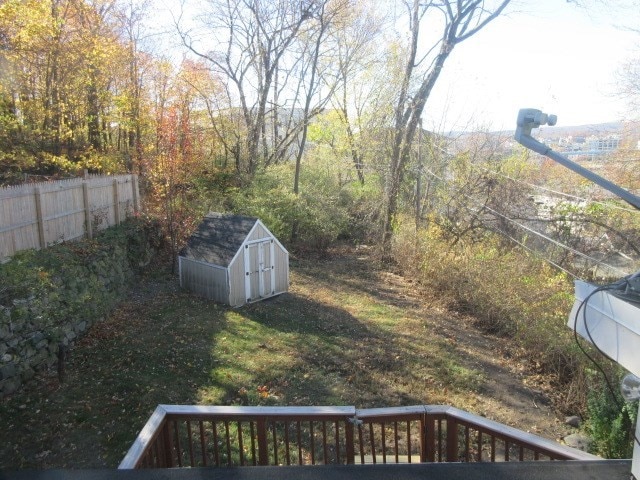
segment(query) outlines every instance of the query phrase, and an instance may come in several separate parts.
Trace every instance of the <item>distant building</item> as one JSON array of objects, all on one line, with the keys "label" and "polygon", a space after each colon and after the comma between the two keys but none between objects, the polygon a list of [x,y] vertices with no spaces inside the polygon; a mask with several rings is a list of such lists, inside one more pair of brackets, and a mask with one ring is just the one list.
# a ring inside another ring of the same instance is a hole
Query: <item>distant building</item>
[{"label": "distant building", "polygon": [[586,150],[592,153],[606,153],[615,151],[619,149],[620,145],[620,135],[609,135],[605,137],[590,136],[587,140],[587,146]]}]

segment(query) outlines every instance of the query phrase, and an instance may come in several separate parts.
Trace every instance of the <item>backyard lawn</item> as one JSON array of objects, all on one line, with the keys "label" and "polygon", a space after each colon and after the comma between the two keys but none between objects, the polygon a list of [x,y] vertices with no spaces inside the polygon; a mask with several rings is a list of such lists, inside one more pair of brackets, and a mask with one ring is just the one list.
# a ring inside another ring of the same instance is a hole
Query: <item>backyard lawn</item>
[{"label": "backyard lawn", "polygon": [[448,311],[442,299],[377,266],[368,255],[345,248],[323,259],[291,260],[291,291],[276,298],[235,309],[220,306],[180,291],[175,277],[161,269],[149,273],[139,281],[129,298],[108,318],[94,327],[72,350],[62,384],[54,371],[10,398],[0,401],[0,468],[85,468],[116,467],[157,404],[264,405],[353,405],[359,408],[423,404],[449,404],[555,440],[567,432],[550,407],[545,382],[513,359],[516,349],[508,341],[481,334],[473,326],[473,320]]}]

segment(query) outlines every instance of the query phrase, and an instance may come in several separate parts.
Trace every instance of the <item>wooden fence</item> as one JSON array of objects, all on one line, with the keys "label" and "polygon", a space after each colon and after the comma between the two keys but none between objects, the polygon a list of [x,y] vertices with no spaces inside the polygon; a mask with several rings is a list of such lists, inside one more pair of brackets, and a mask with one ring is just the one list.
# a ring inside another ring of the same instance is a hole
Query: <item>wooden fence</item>
[{"label": "wooden fence", "polygon": [[118,224],[128,216],[140,210],[137,175],[97,176],[88,175],[84,178],[29,184],[0,188],[0,261],[5,261],[19,251],[29,249],[41,249],[60,242],[73,240],[85,237],[92,238],[96,232]]}]

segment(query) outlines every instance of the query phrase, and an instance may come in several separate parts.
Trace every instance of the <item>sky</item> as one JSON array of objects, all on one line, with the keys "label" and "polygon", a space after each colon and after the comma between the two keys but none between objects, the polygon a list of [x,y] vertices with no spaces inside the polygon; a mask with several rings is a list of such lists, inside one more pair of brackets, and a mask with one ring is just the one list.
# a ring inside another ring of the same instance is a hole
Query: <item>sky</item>
[{"label": "sky", "polygon": [[617,78],[624,63],[633,57],[640,58],[640,32],[633,32],[623,27],[634,27],[640,31],[640,9],[618,9],[621,0],[611,0],[607,6],[598,6],[585,10],[563,0],[539,0],[535,1],[521,1],[475,36],[456,46],[446,65],[423,114],[425,124],[445,130],[464,130],[470,127],[478,127],[493,130],[514,130],[519,108],[537,108],[546,113],[557,114],[559,126],[573,126],[622,120],[628,117],[625,103],[617,94]]},{"label": "sky", "polygon": [[[424,127],[435,131],[470,130],[514,130],[519,108],[535,108],[558,115],[558,126],[572,126],[610,122],[628,119],[627,104],[616,93],[619,73],[623,64],[634,57],[640,59],[640,0],[581,0],[589,6],[581,8],[564,0],[513,0],[506,12],[473,37],[456,46],[448,60],[423,113]],[[166,8],[176,11],[181,0],[160,0],[160,15],[167,21]],[[189,5],[197,4],[197,0],[189,0]],[[624,27],[636,28],[635,33]],[[625,9],[624,4],[636,5]]]}]

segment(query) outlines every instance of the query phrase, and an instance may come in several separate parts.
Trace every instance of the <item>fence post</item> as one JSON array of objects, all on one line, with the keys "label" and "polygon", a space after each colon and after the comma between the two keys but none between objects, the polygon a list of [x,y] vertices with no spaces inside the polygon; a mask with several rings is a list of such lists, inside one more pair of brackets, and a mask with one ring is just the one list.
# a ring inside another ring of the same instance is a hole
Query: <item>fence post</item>
[{"label": "fence post", "polygon": [[83,199],[85,215],[86,233],[88,240],[93,238],[92,226],[91,209],[89,197],[89,191],[88,182],[84,181],[82,184],[83,190]]},{"label": "fence post", "polygon": [[354,424],[351,418],[346,418],[345,425],[346,461],[347,464],[355,464],[354,433]]},{"label": "fence post", "polygon": [[140,211],[139,198],[139,191],[138,176],[134,174],[131,175],[132,181],[132,185],[133,193],[132,191],[134,213],[138,213]]},{"label": "fence post", "polygon": [[433,428],[432,429],[433,422],[428,413],[426,413],[421,416],[420,423],[421,421],[420,436],[420,462],[435,462],[435,444]]},{"label": "fence post", "polygon": [[164,453],[164,468],[174,468],[173,453],[173,445],[171,439],[171,432],[169,427],[169,423],[166,419],[162,428],[162,437]]},{"label": "fence post", "polygon": [[113,183],[113,190],[114,212],[114,220],[116,225],[119,225],[121,223],[120,212],[120,203],[118,189],[118,182],[117,178],[114,178]]},{"label": "fence post", "polygon": [[265,418],[259,418],[256,422],[257,430],[258,452],[258,464],[261,466],[265,466],[269,465],[268,451],[267,444],[267,424]]},{"label": "fence post", "polygon": [[447,462],[458,462],[458,431],[456,419],[448,416],[446,421],[447,431],[446,447],[447,451]]},{"label": "fence post", "polygon": [[46,249],[46,243],[44,223],[44,218],[42,208],[42,193],[40,187],[36,187],[34,191],[37,221],[38,234],[39,240],[39,245],[41,249]]}]

